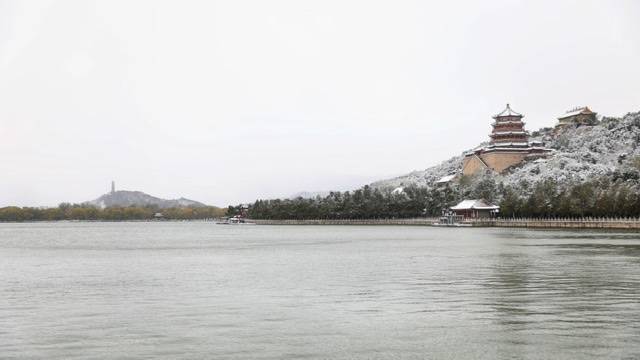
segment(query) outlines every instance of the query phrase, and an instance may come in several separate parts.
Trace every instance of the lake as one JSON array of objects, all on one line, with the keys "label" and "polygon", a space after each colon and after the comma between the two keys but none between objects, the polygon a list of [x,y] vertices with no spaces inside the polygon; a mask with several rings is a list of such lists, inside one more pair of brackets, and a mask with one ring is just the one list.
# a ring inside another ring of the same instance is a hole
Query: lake
[{"label": "lake", "polygon": [[0,224],[0,358],[119,359],[126,358],[209,359],[386,359],[391,358],[414,359],[573,359],[640,358],[640,233],[479,228],[439,228],[400,226],[227,226],[204,222],[59,223]]}]

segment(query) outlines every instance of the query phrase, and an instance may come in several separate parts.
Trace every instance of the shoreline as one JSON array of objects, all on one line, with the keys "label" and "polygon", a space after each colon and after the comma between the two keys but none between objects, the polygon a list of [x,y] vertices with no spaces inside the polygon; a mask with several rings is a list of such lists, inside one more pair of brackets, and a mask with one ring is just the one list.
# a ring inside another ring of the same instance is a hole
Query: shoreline
[{"label": "shoreline", "polygon": [[[624,230],[640,230],[640,219],[596,219],[586,218],[584,219],[509,219],[479,220],[468,222],[473,227],[491,227],[514,228],[551,229],[601,229]],[[386,225],[391,226],[400,225],[423,226],[430,226],[435,227],[434,223],[438,222],[439,218],[416,218],[412,219],[320,219],[298,220],[250,220],[258,225],[369,225],[382,226]]]},{"label": "shoreline", "polygon": [[[540,229],[591,229],[640,231],[640,218],[600,219],[589,218],[581,219],[526,219],[507,219],[477,220],[466,222],[471,227],[521,228]],[[447,227],[433,225],[438,222],[440,218],[408,218],[406,219],[317,219],[295,220],[291,219],[285,220],[247,219],[251,224],[268,226],[400,226]],[[0,224],[56,223],[167,223],[174,222],[178,223],[193,222],[214,224],[220,219],[174,219],[152,220],[141,219],[137,220],[36,220],[14,221],[0,221]]]}]

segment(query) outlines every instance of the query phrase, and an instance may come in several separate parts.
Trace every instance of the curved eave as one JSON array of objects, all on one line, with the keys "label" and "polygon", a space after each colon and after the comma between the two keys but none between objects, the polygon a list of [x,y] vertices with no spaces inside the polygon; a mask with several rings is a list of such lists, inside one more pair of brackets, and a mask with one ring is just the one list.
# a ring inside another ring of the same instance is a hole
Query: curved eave
[{"label": "curved eave", "polygon": [[[503,118],[507,118],[512,117],[513,119],[513,117],[521,119],[525,116],[520,114],[518,115],[494,115],[492,118],[496,120]],[[513,120],[508,120],[511,121]]]},{"label": "curved eave", "polygon": [[500,132],[490,133],[489,135],[490,137],[503,136],[528,136],[529,134],[528,132],[524,131],[512,131],[508,132]]},{"label": "curved eave", "polygon": [[494,126],[513,124],[522,124],[523,126],[527,123],[525,122],[520,120],[514,121],[511,120],[507,121],[495,122],[491,123],[491,126],[496,127]]}]

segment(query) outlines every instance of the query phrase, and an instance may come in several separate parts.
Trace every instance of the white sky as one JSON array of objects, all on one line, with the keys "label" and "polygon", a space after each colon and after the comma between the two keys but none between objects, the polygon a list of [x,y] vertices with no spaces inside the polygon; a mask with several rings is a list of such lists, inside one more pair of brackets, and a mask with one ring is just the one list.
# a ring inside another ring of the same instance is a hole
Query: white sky
[{"label": "white sky", "polygon": [[309,191],[351,189],[372,181],[428,167],[488,139],[492,114],[502,110],[506,101],[525,116],[528,130],[554,125],[556,116],[577,105],[587,105],[602,115],[619,116],[640,108],[640,2],[634,1],[313,1],[8,1],[0,0],[0,205],[56,205],[62,201],[77,202],[93,199],[106,192],[113,178],[119,189],[140,190],[164,198],[186,197],[218,206]]}]

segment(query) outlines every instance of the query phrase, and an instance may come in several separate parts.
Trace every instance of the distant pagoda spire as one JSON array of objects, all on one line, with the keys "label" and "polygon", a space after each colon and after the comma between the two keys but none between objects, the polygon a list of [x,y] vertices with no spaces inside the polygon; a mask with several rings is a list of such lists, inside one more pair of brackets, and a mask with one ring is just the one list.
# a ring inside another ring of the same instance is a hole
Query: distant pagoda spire
[{"label": "distant pagoda spire", "polygon": [[111,192],[112,194],[115,193],[115,181],[112,180],[111,185]]}]

